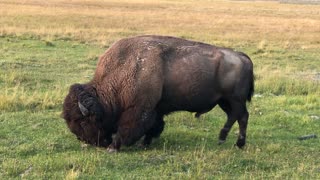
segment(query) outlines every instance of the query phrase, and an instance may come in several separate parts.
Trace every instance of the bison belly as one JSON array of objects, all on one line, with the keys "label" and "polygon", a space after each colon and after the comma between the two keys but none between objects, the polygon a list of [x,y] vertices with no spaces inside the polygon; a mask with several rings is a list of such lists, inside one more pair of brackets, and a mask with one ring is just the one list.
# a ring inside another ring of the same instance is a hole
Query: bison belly
[{"label": "bison belly", "polygon": [[218,99],[221,97],[221,93],[219,93],[219,84],[216,78],[216,69],[214,62],[210,59],[201,57],[197,59],[190,59],[184,58],[180,60],[176,60],[175,63],[171,63],[169,68],[165,71],[165,80],[163,89],[162,98],[159,104],[159,109],[165,113],[169,113],[173,111],[185,110],[192,112],[204,112],[208,111],[213,108],[216,104]]}]

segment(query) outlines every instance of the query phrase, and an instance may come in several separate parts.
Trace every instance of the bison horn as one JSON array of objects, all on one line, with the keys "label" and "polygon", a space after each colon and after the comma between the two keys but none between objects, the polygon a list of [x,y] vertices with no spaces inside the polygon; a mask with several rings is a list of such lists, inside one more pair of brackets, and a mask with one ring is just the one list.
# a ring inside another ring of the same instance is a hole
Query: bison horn
[{"label": "bison horn", "polygon": [[81,112],[83,116],[87,116],[89,113],[88,109],[83,105],[79,102],[78,101],[78,105]]}]

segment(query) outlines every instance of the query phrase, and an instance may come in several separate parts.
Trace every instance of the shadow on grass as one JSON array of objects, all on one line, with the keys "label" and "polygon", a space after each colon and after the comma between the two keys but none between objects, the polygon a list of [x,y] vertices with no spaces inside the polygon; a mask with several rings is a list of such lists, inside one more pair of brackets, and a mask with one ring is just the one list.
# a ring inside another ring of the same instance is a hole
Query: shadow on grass
[{"label": "shadow on grass", "polygon": [[219,145],[217,140],[218,135],[213,132],[205,133],[200,133],[192,134],[195,132],[184,132],[177,130],[177,132],[164,133],[158,138],[154,139],[150,146],[146,147],[141,147],[140,145],[143,138],[134,145],[127,147],[122,147],[121,152],[129,153],[133,152],[158,150],[163,151],[172,151],[170,150],[179,151],[195,151],[201,149],[210,150],[214,151],[215,150],[229,149],[233,147],[236,141],[236,136],[230,136],[224,144]]}]

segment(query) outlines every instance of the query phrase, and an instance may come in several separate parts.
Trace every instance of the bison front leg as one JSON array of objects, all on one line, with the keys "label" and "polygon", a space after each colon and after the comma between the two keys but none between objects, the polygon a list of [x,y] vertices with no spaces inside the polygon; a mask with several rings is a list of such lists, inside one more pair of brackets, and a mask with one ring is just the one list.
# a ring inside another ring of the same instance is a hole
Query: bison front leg
[{"label": "bison front leg", "polygon": [[119,151],[121,146],[124,145],[129,146],[133,144],[137,141],[145,134],[147,130],[151,128],[155,121],[155,112],[151,111],[140,112],[137,112],[137,109],[133,108],[124,112],[121,116],[118,123],[118,126],[116,135],[114,136],[112,144],[108,147],[108,152],[115,152]]},{"label": "bison front leg", "polygon": [[152,127],[146,132],[144,139],[142,143],[142,146],[147,146],[151,144],[153,138],[155,138],[159,137],[162,132],[164,128],[165,123],[163,119],[163,115],[159,115],[159,114],[156,116],[156,120]]}]

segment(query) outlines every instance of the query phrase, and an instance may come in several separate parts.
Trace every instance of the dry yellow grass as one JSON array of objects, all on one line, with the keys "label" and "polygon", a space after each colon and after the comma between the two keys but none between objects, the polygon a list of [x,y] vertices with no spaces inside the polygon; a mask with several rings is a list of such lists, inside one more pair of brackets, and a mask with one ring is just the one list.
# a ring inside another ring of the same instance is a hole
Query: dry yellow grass
[{"label": "dry yellow grass", "polygon": [[[292,77],[302,79],[314,80],[319,72],[319,65],[316,61],[320,47],[320,21],[319,6],[315,5],[287,4],[282,4],[276,1],[228,1],[224,0],[216,1],[201,0],[197,1],[193,0],[120,0],[49,0],[45,1],[37,0],[0,0],[0,36],[10,35],[21,36],[36,36],[49,42],[53,39],[69,39],[98,44],[102,46],[108,46],[115,41],[124,37],[143,34],[157,34],[177,36],[223,46],[240,48],[253,57],[257,79],[258,89],[265,83],[264,87],[270,87],[274,79]],[[307,56],[298,57],[301,51],[302,56],[308,51]],[[307,64],[302,60],[292,60],[297,59],[308,59]]]},{"label": "dry yellow grass", "polygon": [[320,37],[320,21],[319,6],[284,4],[272,1],[259,2],[223,1],[197,1],[197,3],[191,0],[178,1],[168,0],[157,1],[147,0],[125,0],[121,1],[109,0],[48,0],[46,1],[34,0],[23,1],[19,0],[0,0],[0,34],[4,35],[11,34],[17,35],[30,34],[48,38],[60,37],[68,37],[87,42],[89,41],[104,45],[109,44],[117,39],[131,35],[144,34],[159,34],[172,35],[195,39],[211,43],[219,43],[226,44],[243,41],[251,43],[252,42],[258,45],[262,41],[272,42],[280,44],[285,47],[295,45],[305,48],[315,48],[320,46],[320,39],[314,37]]}]

